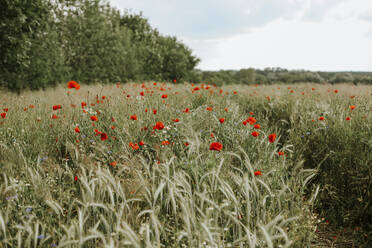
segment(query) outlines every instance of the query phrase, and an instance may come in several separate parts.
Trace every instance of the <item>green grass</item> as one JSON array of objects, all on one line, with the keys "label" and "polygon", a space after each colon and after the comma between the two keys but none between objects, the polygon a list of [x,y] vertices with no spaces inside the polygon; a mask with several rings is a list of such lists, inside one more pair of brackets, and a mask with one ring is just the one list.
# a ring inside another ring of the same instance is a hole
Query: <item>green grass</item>
[{"label": "green grass", "polygon": [[[5,118],[0,118],[0,239],[3,247],[288,247],[315,247],[344,245],[367,246],[370,242],[371,226],[366,220],[372,215],[371,206],[372,158],[371,103],[372,86],[320,85],[227,86],[222,88],[212,87],[191,92],[195,86],[145,83],[120,86],[82,86],[79,91],[59,88],[42,92],[27,92],[20,96],[5,92],[0,94],[0,108],[9,108]],[[261,129],[241,122],[252,116],[256,119]],[[211,142],[219,142],[224,146],[221,151],[208,150]],[[336,232],[341,227],[358,230],[347,236]],[[160,120],[166,127],[160,131],[152,128]],[[95,130],[108,134],[108,139],[102,140]],[[277,134],[276,140],[270,144],[268,136],[273,133]],[[145,143],[136,150],[129,143],[138,144],[141,140]],[[63,107],[54,111],[51,106],[59,104]],[[91,115],[96,115],[99,121],[91,122]],[[252,131],[260,132],[258,138],[251,135]],[[336,226],[329,232],[323,226]],[[130,115],[136,115],[139,120],[131,120]],[[82,101],[87,103],[83,113]],[[349,110],[351,105],[357,106],[354,110]],[[255,171],[261,171],[262,175],[255,175]],[[50,118],[54,113],[59,119]],[[219,118],[226,118],[221,125]],[[317,120],[324,115],[324,121]],[[168,98],[160,98],[167,93]],[[74,131],[78,126],[80,133]]]}]

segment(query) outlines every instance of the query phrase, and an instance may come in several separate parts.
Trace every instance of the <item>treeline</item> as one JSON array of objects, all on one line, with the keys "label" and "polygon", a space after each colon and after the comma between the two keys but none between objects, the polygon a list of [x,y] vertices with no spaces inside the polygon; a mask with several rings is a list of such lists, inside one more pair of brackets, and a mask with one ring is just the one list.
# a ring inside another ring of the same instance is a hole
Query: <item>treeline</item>
[{"label": "treeline", "polygon": [[191,50],[174,37],[161,35],[158,30],[151,27],[148,21],[142,15],[128,12],[123,13],[101,0],[0,0],[0,86],[18,92],[24,89],[40,89],[74,80],[84,83],[105,82],[123,82],[131,80],[189,80],[194,77],[194,68],[200,60],[193,55]]},{"label": "treeline", "polygon": [[248,68],[249,69],[233,70],[207,71],[197,71],[195,79],[199,81],[215,83],[216,85],[231,84],[254,84],[258,83],[260,84],[301,83],[328,83],[333,84],[342,83],[365,84],[372,84],[372,72],[319,72],[300,70],[290,70],[279,68],[266,68],[263,70]]}]

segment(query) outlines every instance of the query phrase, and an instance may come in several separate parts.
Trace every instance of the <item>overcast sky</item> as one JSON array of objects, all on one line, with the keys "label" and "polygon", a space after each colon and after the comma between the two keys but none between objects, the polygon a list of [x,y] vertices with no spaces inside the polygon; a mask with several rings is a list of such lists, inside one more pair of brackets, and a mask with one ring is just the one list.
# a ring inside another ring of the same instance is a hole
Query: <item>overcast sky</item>
[{"label": "overcast sky", "polygon": [[301,69],[331,71],[372,71],[372,0],[107,0],[114,6],[121,10],[128,9],[138,13],[142,11],[144,17],[148,18],[151,25],[159,30],[163,34],[175,36],[193,50],[195,55],[202,59],[197,68],[207,70],[277,67],[292,69]]}]

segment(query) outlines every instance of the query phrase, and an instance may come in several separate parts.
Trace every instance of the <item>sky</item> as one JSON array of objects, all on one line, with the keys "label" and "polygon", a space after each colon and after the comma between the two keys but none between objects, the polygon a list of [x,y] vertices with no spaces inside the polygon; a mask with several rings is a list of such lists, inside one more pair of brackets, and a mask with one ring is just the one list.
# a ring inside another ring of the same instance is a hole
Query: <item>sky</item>
[{"label": "sky", "polygon": [[202,59],[197,68],[204,70],[225,70],[229,69],[279,67],[289,69],[303,69],[317,71],[372,71],[372,0],[107,0],[113,6],[123,11],[126,9],[136,13],[142,12],[143,16],[148,19],[152,27],[157,28],[161,34],[175,36],[192,50],[194,55]]}]

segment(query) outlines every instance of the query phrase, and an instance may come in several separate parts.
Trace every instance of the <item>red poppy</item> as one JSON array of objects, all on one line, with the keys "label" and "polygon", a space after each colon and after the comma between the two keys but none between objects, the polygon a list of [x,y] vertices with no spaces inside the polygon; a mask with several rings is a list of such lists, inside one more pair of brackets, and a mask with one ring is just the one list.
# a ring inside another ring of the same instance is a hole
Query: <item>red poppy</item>
[{"label": "red poppy", "polygon": [[253,125],[257,120],[253,117],[249,117],[246,121],[251,125]]},{"label": "red poppy", "polygon": [[83,108],[88,105],[87,104],[86,102],[85,102],[81,102],[82,109]]},{"label": "red poppy", "polygon": [[114,167],[118,164],[116,163],[118,162],[114,161],[110,163],[110,166]]},{"label": "red poppy", "polygon": [[138,120],[137,116],[135,115],[131,115],[130,118],[132,120]]},{"label": "red poppy", "polygon": [[164,142],[163,140],[161,144],[164,145],[169,145],[171,143],[169,141],[165,140]]},{"label": "red poppy", "polygon": [[225,119],[224,118],[220,118],[219,121],[221,124],[224,123]]},{"label": "red poppy", "polygon": [[53,114],[51,118],[54,119],[58,119],[58,116],[54,114],[54,116]]},{"label": "red poppy", "polygon": [[243,125],[247,125],[248,121],[246,120],[242,122]]},{"label": "red poppy", "polygon": [[61,109],[61,105],[54,105],[53,108],[53,110],[56,110]]},{"label": "red poppy", "polygon": [[262,176],[262,172],[260,171],[255,171],[254,174],[256,176]]},{"label": "red poppy", "polygon": [[334,89],[334,93],[338,93],[338,92],[337,88],[335,91]]},{"label": "red poppy", "polygon": [[1,117],[4,118],[6,117],[6,113],[4,111],[2,114],[1,112]]},{"label": "red poppy", "polygon": [[78,181],[78,177],[76,176],[74,176],[74,181]]},{"label": "red poppy", "polygon": [[141,94],[139,95],[144,96],[144,92],[143,91],[139,93]]},{"label": "red poppy", "polygon": [[73,81],[69,81],[67,86],[68,86],[69,89],[75,88],[77,90],[81,89],[80,88],[80,86],[77,82]]},{"label": "red poppy", "polygon": [[138,150],[139,149],[139,145],[137,144],[138,143],[134,144],[131,142],[130,141],[129,146],[134,150]]},{"label": "red poppy", "polygon": [[253,127],[256,129],[260,129],[262,127],[258,124],[257,124]]},{"label": "red poppy", "polygon": [[315,91],[315,88],[312,88],[312,91]]},{"label": "red poppy", "polygon": [[325,119],[322,115],[321,118],[320,116],[318,120],[323,121]]},{"label": "red poppy", "polygon": [[176,79],[175,80],[174,78],[173,83],[176,83]]},{"label": "red poppy", "polygon": [[223,146],[221,143],[217,142],[214,142],[210,144],[209,150],[213,150],[220,151],[222,150]]},{"label": "red poppy", "polygon": [[4,112],[8,112],[8,108],[4,108],[3,110]]},{"label": "red poppy", "polygon": [[153,111],[154,116],[155,115],[157,114],[157,110],[155,108]]},{"label": "red poppy", "polygon": [[350,119],[350,117],[346,117],[346,120],[349,121]]},{"label": "red poppy", "polygon": [[171,120],[174,122],[179,122],[179,119],[177,118]]},{"label": "red poppy", "polygon": [[184,144],[186,147],[190,145],[188,144],[190,143],[186,142]]},{"label": "red poppy", "polygon": [[142,141],[141,140],[138,144],[141,146],[145,145],[146,144]]},{"label": "red poppy", "polygon": [[76,133],[80,133],[81,132],[79,128],[80,127],[75,127],[75,129],[74,129]]},{"label": "red poppy", "polygon": [[189,108],[187,108],[182,112],[189,113]]},{"label": "red poppy", "polygon": [[285,155],[284,154],[284,152],[280,151],[278,151],[278,155],[281,156]]},{"label": "red poppy", "polygon": [[105,133],[101,133],[101,140],[103,141],[107,139],[108,137],[109,136]]},{"label": "red poppy", "polygon": [[273,143],[276,139],[276,135],[277,134],[273,133],[268,136],[270,144],[271,143]]},{"label": "red poppy", "polygon": [[161,122],[157,122],[155,126],[154,125],[154,129],[160,130],[164,129],[164,124]]},{"label": "red poppy", "polygon": [[207,107],[206,110],[211,111],[214,109],[211,107]]},{"label": "red poppy", "polygon": [[214,138],[215,137],[213,133],[211,133],[210,136],[212,138]]},{"label": "red poppy", "polygon": [[93,121],[98,121],[98,117],[94,115],[95,116],[91,116],[90,119]]},{"label": "red poppy", "polygon": [[350,110],[354,110],[356,106],[355,105],[351,105],[350,107],[349,105]]},{"label": "red poppy", "polygon": [[259,133],[255,131],[250,134],[254,137],[255,137],[259,136]]},{"label": "red poppy", "polygon": [[161,98],[165,99],[169,96],[167,94],[163,94],[161,97]]},{"label": "red poppy", "polygon": [[228,108],[224,108],[225,112],[228,112]]}]

